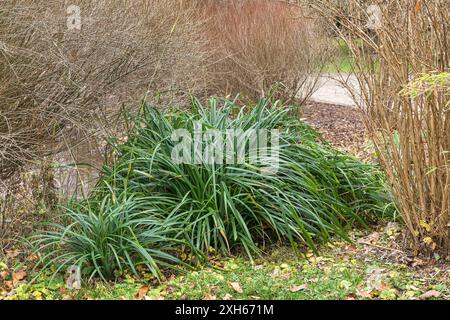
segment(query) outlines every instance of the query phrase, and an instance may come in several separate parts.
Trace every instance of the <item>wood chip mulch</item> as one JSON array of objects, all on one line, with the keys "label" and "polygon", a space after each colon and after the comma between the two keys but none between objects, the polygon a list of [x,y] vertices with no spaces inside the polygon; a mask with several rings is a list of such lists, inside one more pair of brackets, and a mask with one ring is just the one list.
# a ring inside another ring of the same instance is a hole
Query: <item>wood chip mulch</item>
[{"label": "wood chip mulch", "polygon": [[367,158],[367,147],[369,143],[366,136],[366,132],[361,113],[357,108],[347,106],[333,105],[321,103],[309,102],[301,108],[301,118],[315,129],[322,134],[323,138],[329,142],[339,150],[351,153],[362,158]]}]

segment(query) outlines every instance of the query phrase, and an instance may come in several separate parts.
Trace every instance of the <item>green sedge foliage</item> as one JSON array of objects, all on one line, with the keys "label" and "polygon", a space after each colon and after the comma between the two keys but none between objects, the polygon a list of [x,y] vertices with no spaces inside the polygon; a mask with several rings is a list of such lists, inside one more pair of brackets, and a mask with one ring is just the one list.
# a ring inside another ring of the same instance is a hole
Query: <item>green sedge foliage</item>
[{"label": "green sedge foliage", "polygon": [[74,265],[82,267],[83,274],[91,279],[97,276],[105,280],[112,279],[115,273],[130,270],[137,275],[138,267],[144,267],[159,279],[161,274],[160,267],[170,265],[183,263],[170,254],[175,246],[183,245],[181,241],[167,237],[168,234],[175,234],[177,227],[170,220],[160,216],[150,205],[149,199],[144,197],[122,194],[109,193],[101,201],[97,202],[89,200],[81,203],[73,202],[65,209],[61,219],[62,223],[56,223],[48,225],[47,230],[42,234],[36,235],[32,240],[33,245],[40,254],[44,253],[37,265],[44,270],[50,267],[56,266],[56,272],[65,272],[69,267]]},{"label": "green sedge foliage", "polygon": [[[158,265],[178,262],[169,254],[174,247],[190,250],[195,257],[202,258],[211,248],[228,255],[236,247],[244,249],[250,257],[260,252],[263,245],[280,241],[290,241],[293,247],[304,244],[316,251],[316,242],[325,242],[334,234],[348,240],[346,231],[349,226],[366,226],[374,216],[381,215],[388,202],[380,174],[374,167],[333,149],[321,140],[317,133],[305,124],[289,115],[289,110],[277,102],[262,100],[252,107],[241,107],[232,101],[211,99],[207,107],[194,98],[190,112],[163,113],[144,103],[127,142],[116,146],[118,157],[114,164],[106,167],[97,189],[86,203],[71,207],[66,214],[66,224],[47,236],[41,243],[60,243],[58,251],[53,255],[74,263],[83,262],[91,266],[96,273],[104,277],[110,277],[114,269],[127,267],[133,270],[136,264],[146,265],[156,276],[160,273]],[[228,129],[276,129],[280,130],[279,171],[274,175],[263,174],[259,164],[175,164],[171,157],[174,146],[171,136],[175,129],[192,130],[196,121],[201,121],[204,130],[215,129],[224,132]]]}]

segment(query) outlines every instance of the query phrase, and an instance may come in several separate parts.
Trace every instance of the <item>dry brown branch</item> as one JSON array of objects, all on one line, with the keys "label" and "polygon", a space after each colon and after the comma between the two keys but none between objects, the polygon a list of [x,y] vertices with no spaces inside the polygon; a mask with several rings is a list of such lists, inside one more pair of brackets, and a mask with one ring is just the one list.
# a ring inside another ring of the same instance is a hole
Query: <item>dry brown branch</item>
[{"label": "dry brown branch", "polygon": [[[5,0],[0,5],[0,173],[6,177],[26,161],[37,159],[66,148],[60,136],[65,133],[69,139],[75,131],[89,137],[105,127],[110,128],[111,120],[116,115],[122,102],[135,101],[147,91],[152,95],[159,92],[173,92],[175,98],[181,92],[199,93],[203,91],[194,69],[205,59],[199,49],[203,40],[196,36],[199,27],[192,18],[195,8],[188,1],[168,0],[121,0],[117,1],[97,0],[60,1],[54,0],[35,0],[25,1]],[[80,7],[81,30],[69,28],[68,23],[74,13],[68,10],[71,4]]]},{"label": "dry brown branch", "polygon": [[[365,116],[365,121],[394,194],[396,202],[410,233],[411,246],[419,252],[429,253],[438,250],[447,255],[449,248],[450,167],[450,150],[449,85],[448,74],[450,66],[449,53],[450,33],[450,3],[446,0],[421,1],[413,0],[381,1],[348,0],[339,2],[331,1],[315,1],[310,3],[330,22],[330,25],[346,43],[355,59],[355,71],[362,89],[362,101],[358,100]],[[375,11],[379,10],[381,23],[378,28],[368,29],[368,23]],[[378,5],[374,8],[369,9],[369,5]],[[417,85],[423,89],[417,91]]]},{"label": "dry brown branch", "polygon": [[202,13],[208,20],[206,34],[209,41],[208,46],[215,48],[213,62],[207,69],[213,76],[209,81],[209,86],[215,94],[230,95],[234,96],[240,93],[243,98],[256,99],[274,94],[289,99],[297,96],[302,99],[308,98],[315,88],[317,77],[324,63],[329,57],[329,46],[325,40],[324,33],[317,20],[308,16],[305,9],[285,1],[261,0],[229,0],[225,1],[204,1]]}]

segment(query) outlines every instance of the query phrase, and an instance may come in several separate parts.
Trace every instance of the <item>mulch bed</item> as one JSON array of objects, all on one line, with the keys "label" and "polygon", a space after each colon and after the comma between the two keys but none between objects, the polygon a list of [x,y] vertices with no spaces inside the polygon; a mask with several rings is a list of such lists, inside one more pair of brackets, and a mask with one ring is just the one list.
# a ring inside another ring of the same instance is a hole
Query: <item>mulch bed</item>
[{"label": "mulch bed", "polygon": [[363,158],[367,158],[367,147],[369,144],[366,135],[366,130],[363,121],[361,112],[357,108],[346,106],[334,105],[312,102],[308,102],[301,108],[301,115],[302,119],[323,135],[323,138],[340,150],[351,153]]}]

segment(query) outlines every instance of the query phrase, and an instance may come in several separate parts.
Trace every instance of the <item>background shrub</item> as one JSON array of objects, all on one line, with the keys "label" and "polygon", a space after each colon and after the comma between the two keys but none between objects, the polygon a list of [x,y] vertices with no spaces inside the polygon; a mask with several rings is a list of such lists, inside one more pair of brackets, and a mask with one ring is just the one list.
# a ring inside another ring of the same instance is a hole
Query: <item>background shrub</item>
[{"label": "background shrub", "polygon": [[288,99],[297,97],[302,100],[308,98],[314,91],[318,75],[323,65],[329,57],[329,47],[326,43],[326,38],[318,20],[309,16],[305,8],[288,2],[264,0],[227,0],[225,1],[205,1],[202,12],[207,20],[205,33],[214,58],[208,69],[212,74],[214,78],[208,80],[210,89],[215,90],[214,94],[230,95],[235,96],[239,94],[246,98],[256,100],[273,95],[274,91],[281,97]]},{"label": "background shrub", "polygon": [[[182,91],[199,92],[200,88],[193,72],[204,57],[198,48],[202,47],[198,35],[198,25],[192,17],[195,5],[175,0],[142,0],[98,1],[87,0],[71,1],[37,0],[22,2],[8,0],[1,3],[0,12],[0,175],[7,176],[26,161],[39,159],[46,155],[57,153],[94,135],[100,135],[106,128],[109,135],[114,128],[112,124],[122,103],[135,100],[146,92],[173,92],[172,97],[177,98]],[[81,8],[81,30],[68,29],[67,22],[69,15],[66,8],[74,4]]]},{"label": "background shrub", "polygon": [[[408,0],[380,2],[377,10],[372,11],[367,8],[374,3],[367,1],[347,0],[345,8],[328,1],[313,1],[316,7],[333,25],[337,18],[341,24],[339,34],[350,49],[355,61],[355,71],[362,89],[361,99],[357,100],[365,117],[365,122],[385,173],[391,185],[396,201],[406,225],[409,235],[409,246],[417,253],[430,254],[438,252],[444,255],[449,254],[450,180],[449,155],[450,144],[449,97],[449,86],[448,73],[450,64],[449,53],[450,34],[449,29],[450,13],[447,0],[427,1],[412,1]],[[380,25],[374,29],[366,28],[372,13],[379,10]]]}]

